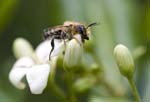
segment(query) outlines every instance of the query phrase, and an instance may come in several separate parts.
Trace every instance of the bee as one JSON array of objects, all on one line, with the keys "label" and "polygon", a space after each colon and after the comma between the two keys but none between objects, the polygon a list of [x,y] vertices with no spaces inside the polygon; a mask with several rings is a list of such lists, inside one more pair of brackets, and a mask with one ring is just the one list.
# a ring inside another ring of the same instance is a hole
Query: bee
[{"label": "bee", "polygon": [[65,45],[66,45],[66,39],[68,40],[75,39],[74,36],[74,35],[78,34],[82,35],[81,36],[82,41],[84,44],[85,40],[89,40],[88,32],[89,28],[95,25],[97,25],[97,23],[92,23],[86,26],[78,22],[69,21],[65,21],[63,25],[53,26],[55,27],[50,27],[46,29],[44,29],[44,33],[43,35],[45,40],[47,39],[51,39],[51,43],[52,49],[50,50],[49,59],[50,61],[51,54],[53,51],[55,46],[54,41],[56,39],[58,39],[63,40]]}]

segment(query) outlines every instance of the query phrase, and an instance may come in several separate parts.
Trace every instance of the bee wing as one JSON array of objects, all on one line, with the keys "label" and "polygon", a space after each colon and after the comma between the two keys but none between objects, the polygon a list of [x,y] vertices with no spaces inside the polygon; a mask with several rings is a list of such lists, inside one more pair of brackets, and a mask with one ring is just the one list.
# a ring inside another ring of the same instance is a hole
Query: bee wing
[{"label": "bee wing", "polygon": [[69,27],[65,25],[59,25],[57,26],[49,27],[43,30],[47,30],[58,29],[63,29],[65,27]]},{"label": "bee wing", "polygon": [[61,25],[57,25],[59,26],[50,27],[43,30],[44,33],[43,34],[44,40],[49,39],[51,39],[55,34],[56,33],[58,32],[56,31],[66,30],[67,28],[68,27]]}]

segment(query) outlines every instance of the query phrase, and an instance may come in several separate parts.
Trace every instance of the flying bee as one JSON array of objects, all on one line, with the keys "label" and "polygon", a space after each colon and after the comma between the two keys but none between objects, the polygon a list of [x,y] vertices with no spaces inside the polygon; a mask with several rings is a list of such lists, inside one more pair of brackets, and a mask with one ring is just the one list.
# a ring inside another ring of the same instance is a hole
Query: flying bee
[{"label": "flying bee", "polygon": [[60,25],[52,27],[45,29],[44,30],[44,37],[45,41],[47,39],[51,39],[51,43],[52,49],[50,51],[49,58],[50,60],[51,54],[53,51],[55,46],[54,41],[56,39],[58,39],[63,40],[65,45],[66,45],[66,39],[68,40],[75,39],[74,36],[74,35],[79,34],[81,35],[81,39],[84,44],[85,40],[89,40],[88,32],[89,28],[95,25],[97,25],[97,23],[92,23],[87,26],[86,26],[82,24],[77,22],[67,21],[62,25]]}]

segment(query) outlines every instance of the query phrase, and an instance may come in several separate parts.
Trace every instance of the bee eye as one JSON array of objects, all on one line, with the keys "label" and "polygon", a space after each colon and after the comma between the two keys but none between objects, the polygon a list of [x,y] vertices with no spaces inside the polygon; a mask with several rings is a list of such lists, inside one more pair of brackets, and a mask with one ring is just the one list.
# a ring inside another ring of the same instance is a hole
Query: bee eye
[{"label": "bee eye", "polygon": [[85,28],[82,26],[80,26],[79,29],[80,34],[86,35],[85,34]]}]

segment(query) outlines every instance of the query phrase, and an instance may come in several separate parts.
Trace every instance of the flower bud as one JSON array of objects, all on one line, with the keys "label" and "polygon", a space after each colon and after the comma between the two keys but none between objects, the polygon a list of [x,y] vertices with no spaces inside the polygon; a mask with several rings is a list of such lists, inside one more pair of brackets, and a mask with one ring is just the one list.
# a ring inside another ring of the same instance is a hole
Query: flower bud
[{"label": "flower bud", "polygon": [[[65,68],[73,68],[79,65],[80,63],[82,58],[82,51],[83,51],[83,47],[81,43],[79,43],[80,42],[80,39],[73,39],[70,41],[68,42],[67,47],[66,47],[65,56],[64,56],[64,66]],[[77,40],[79,40],[79,42]],[[79,37],[79,36],[78,36]]]},{"label": "flower bud", "polygon": [[145,54],[147,50],[148,49],[144,46],[140,46],[134,50],[133,53],[133,57],[135,60],[139,58]]},{"label": "flower bud", "polygon": [[100,74],[102,71],[102,69],[97,65],[99,64],[93,63],[90,65],[90,72],[94,75]]},{"label": "flower bud", "polygon": [[91,88],[95,83],[96,81],[94,77],[92,76],[86,76],[88,77],[83,77],[76,80],[74,84],[74,87],[77,92],[84,92]]},{"label": "flower bud", "polygon": [[123,45],[120,44],[116,46],[114,50],[114,54],[117,64],[122,75],[123,75],[128,78],[132,78],[134,71],[134,62],[130,52],[127,47],[126,47]]},{"label": "flower bud", "polygon": [[25,56],[31,56],[33,52],[33,50],[32,46],[26,39],[22,38],[18,38],[14,41],[13,46],[13,51],[16,58],[18,59]]}]

